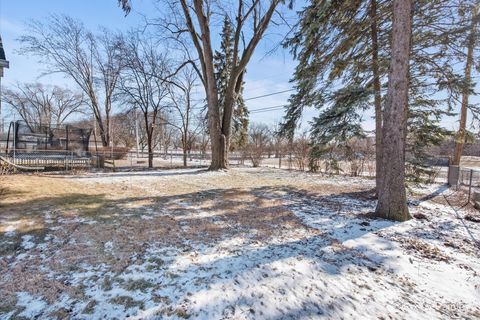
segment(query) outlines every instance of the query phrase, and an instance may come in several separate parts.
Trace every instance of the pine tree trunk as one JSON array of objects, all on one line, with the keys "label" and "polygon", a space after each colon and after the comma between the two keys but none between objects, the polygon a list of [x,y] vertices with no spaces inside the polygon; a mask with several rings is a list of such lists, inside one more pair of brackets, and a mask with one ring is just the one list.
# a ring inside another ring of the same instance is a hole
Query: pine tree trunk
[{"label": "pine tree trunk", "polygon": [[383,218],[400,221],[404,221],[410,218],[407,206],[405,184],[405,152],[406,126],[408,103],[408,77],[411,31],[411,13],[412,5],[411,0],[394,0],[393,5],[392,52],[390,65],[387,98],[383,115],[382,146],[383,180],[379,189],[376,215]]},{"label": "pine tree trunk", "polygon": [[380,75],[379,71],[378,50],[379,50],[378,45],[377,16],[377,0],[371,0],[370,5],[370,17],[372,21],[371,29],[372,51],[372,66],[373,82],[374,96],[375,118],[375,144],[376,166],[376,192],[378,197],[379,187],[383,178],[382,175],[382,116],[381,93]]},{"label": "pine tree trunk", "polygon": [[460,117],[459,129],[456,136],[456,140],[454,153],[451,165],[459,165],[463,151],[466,138],[466,127],[469,98],[471,79],[471,72],[473,61],[473,53],[475,45],[476,21],[477,9],[475,5],[472,10],[472,19],[469,36],[467,51],[467,55],[465,69],[465,79],[467,86],[463,87]]}]

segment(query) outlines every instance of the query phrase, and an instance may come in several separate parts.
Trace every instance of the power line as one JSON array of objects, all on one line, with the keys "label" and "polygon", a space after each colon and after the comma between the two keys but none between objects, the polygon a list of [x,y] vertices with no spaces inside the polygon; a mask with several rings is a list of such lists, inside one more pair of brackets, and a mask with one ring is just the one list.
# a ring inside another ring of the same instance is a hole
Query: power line
[{"label": "power line", "polygon": [[280,94],[293,91],[296,90],[292,88],[290,89],[289,89],[272,93],[268,94],[266,94],[249,98],[244,99],[244,101],[252,100],[266,97]]},{"label": "power line", "polygon": [[250,113],[255,113],[271,111],[279,110],[284,108],[289,105],[284,104],[282,105],[278,105],[274,106],[266,107],[250,110]]}]

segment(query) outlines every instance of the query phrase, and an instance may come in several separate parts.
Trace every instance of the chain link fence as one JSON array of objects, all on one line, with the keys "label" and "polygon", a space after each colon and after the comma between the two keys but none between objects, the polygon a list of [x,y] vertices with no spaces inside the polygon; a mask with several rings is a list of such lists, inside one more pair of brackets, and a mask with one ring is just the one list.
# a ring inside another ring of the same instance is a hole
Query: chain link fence
[{"label": "chain link fence", "polygon": [[125,151],[110,151],[106,148],[98,151],[81,151],[83,152],[60,150],[26,150],[9,148],[9,150],[4,149],[0,149],[0,160],[20,169],[35,171],[56,171],[110,169],[115,170],[145,170],[150,168],[162,169],[186,167],[202,167],[210,165],[210,155],[205,153],[195,152],[190,152],[184,157],[183,151],[173,150],[166,152],[153,152],[152,167],[149,167],[149,157],[147,152]]},{"label": "chain link fence", "polygon": [[472,193],[480,188],[480,170],[470,169],[472,168],[460,168],[458,179],[457,189],[458,188],[463,188],[468,190],[468,200],[469,202],[472,197]]}]

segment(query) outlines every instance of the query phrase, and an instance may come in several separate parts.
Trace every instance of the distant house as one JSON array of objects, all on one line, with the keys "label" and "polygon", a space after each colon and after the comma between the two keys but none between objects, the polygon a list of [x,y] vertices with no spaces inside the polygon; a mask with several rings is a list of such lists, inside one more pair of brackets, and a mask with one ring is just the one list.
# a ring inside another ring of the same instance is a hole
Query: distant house
[{"label": "distant house", "polygon": [[[0,37],[0,95],[1,95],[1,79],[3,77],[4,73],[4,68],[9,68],[9,63],[6,59],[6,57],[1,36]],[[1,140],[1,136],[4,131],[4,120],[2,116],[1,97],[1,96],[0,97],[0,138]]]},{"label": "distant house", "polygon": [[6,59],[5,50],[4,52],[3,44],[1,36],[0,37],[0,78],[3,77],[3,69],[5,68],[9,68],[9,63]]}]

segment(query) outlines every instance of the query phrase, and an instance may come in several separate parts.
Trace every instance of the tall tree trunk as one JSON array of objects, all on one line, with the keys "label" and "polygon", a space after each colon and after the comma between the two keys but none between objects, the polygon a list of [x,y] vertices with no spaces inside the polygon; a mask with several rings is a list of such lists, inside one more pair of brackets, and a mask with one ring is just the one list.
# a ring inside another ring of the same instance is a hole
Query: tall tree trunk
[{"label": "tall tree trunk", "polygon": [[104,123],[100,122],[102,120],[97,120],[97,122],[99,129],[99,133],[101,140],[103,148],[104,147],[108,147],[109,145],[109,141],[107,133],[105,129]]},{"label": "tall tree trunk", "polygon": [[98,125],[99,133],[100,139],[101,137],[102,146],[104,147],[108,147],[109,143],[104,124],[101,114],[94,108],[94,112],[93,112],[96,124],[97,125]]},{"label": "tall tree trunk", "polygon": [[477,25],[477,21],[476,16],[478,11],[476,6],[473,6],[472,11],[472,20],[469,33],[466,62],[465,69],[465,81],[467,85],[463,88],[461,105],[460,118],[459,129],[456,136],[456,140],[454,153],[451,165],[459,165],[463,151],[466,138],[466,129],[467,115],[469,99],[471,80],[471,72],[473,61],[473,53],[475,45],[475,36]]},{"label": "tall tree trunk", "polygon": [[[218,92],[215,79],[213,63],[212,63],[207,66],[206,71],[207,76],[206,83],[206,91],[208,107],[208,125],[211,142],[211,146],[212,158],[209,170],[219,170],[228,168],[228,155],[225,154],[227,140],[222,131],[220,120],[220,114],[218,96]],[[210,62],[214,59],[206,59]]]},{"label": "tall tree trunk", "polygon": [[228,169],[228,158],[227,149],[228,137],[226,137],[222,131],[220,123],[220,118],[218,104],[218,98],[216,90],[211,90],[216,92],[214,93],[210,93],[208,99],[210,105],[208,109],[208,123],[211,143],[211,147],[212,157],[210,166],[208,170],[215,170]]},{"label": "tall tree trunk", "polygon": [[146,113],[143,115],[145,116],[146,124],[147,143],[148,155],[148,168],[153,168],[153,127],[152,125],[149,129],[148,120],[147,121],[148,114]]},{"label": "tall tree trunk", "polygon": [[110,114],[108,113],[106,113],[105,122],[105,134],[106,146],[110,146],[111,141],[112,137],[111,136],[111,123]]},{"label": "tall tree trunk", "polygon": [[379,71],[378,50],[379,50],[378,45],[377,16],[377,0],[371,0],[370,7],[370,17],[372,21],[371,29],[372,51],[372,67],[374,96],[375,118],[375,139],[376,169],[376,193],[378,197],[379,187],[383,178],[382,175],[382,118],[381,92],[380,75]]},{"label": "tall tree trunk", "polygon": [[183,166],[186,167],[187,167],[187,145],[186,140],[187,138],[185,133],[184,132],[182,139],[183,158]]},{"label": "tall tree trunk", "polygon": [[389,74],[387,97],[383,115],[382,142],[383,140],[382,154],[383,180],[379,189],[376,215],[383,218],[400,221],[404,221],[410,218],[407,206],[405,184],[405,148],[409,85],[408,81],[409,61],[411,34],[411,14],[412,4],[411,0],[394,0],[393,5],[392,51]]},{"label": "tall tree trunk", "polygon": [[210,166],[208,170],[219,170],[228,168],[228,158],[225,157],[226,141],[226,137],[222,132],[220,126],[218,104],[218,99],[215,93],[215,97],[208,97],[209,103],[217,106],[217,107],[208,107],[208,124],[211,143],[211,147],[212,157]]},{"label": "tall tree trunk", "polygon": [[190,16],[189,9],[186,1],[182,0],[181,4],[187,18],[187,24],[193,39],[195,45],[201,58],[202,66],[202,72],[204,76],[204,85],[207,99],[208,111],[208,125],[211,142],[211,146],[212,158],[209,170],[219,170],[228,168],[228,160],[225,156],[225,148],[226,138],[223,134],[221,128],[220,113],[218,97],[218,90],[215,77],[215,69],[213,59],[213,50],[211,45],[209,17],[204,14],[203,1],[196,0],[194,3],[195,12],[198,20],[198,24],[201,31],[201,41],[204,48],[201,48],[192,22]]},{"label": "tall tree trunk", "polygon": [[147,139],[148,141],[148,168],[153,168],[153,148],[152,135],[149,135]]},{"label": "tall tree trunk", "polygon": [[[104,147],[108,147],[110,142],[109,140],[109,136],[108,134],[109,128],[103,120],[102,114],[100,109],[96,95],[90,82],[89,86],[89,90],[86,93],[90,100],[91,107],[97,124],[99,129],[99,135],[101,139],[102,145]],[[109,121],[106,122],[109,123]]]}]

